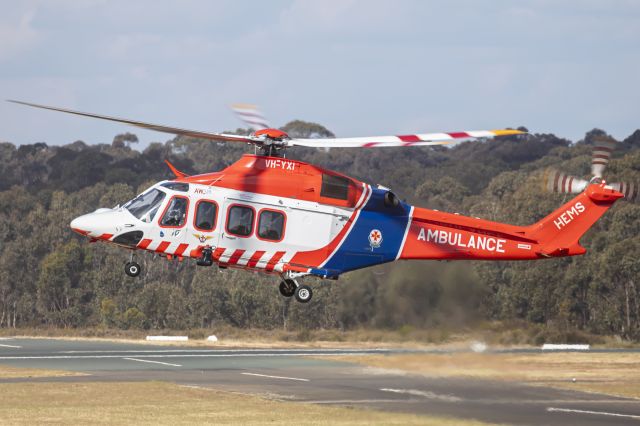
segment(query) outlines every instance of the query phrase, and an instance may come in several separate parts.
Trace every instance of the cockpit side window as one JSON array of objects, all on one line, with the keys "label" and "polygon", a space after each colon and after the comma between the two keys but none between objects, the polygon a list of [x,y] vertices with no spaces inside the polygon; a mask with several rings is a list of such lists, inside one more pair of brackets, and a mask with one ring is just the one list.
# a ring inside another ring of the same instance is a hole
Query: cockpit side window
[{"label": "cockpit side window", "polygon": [[182,227],[185,223],[187,214],[188,200],[186,197],[179,196],[175,196],[170,200],[169,204],[165,210],[161,220],[160,225],[164,227]]},{"label": "cockpit side window", "polygon": [[166,195],[167,194],[155,188],[137,197],[123,205],[133,216],[145,223],[150,223],[154,218]]}]

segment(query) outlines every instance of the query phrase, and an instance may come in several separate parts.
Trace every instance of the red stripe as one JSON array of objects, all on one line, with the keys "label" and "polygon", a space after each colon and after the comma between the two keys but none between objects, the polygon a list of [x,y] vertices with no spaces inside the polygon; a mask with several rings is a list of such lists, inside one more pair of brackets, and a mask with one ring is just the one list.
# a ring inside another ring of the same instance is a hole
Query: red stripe
[{"label": "red stripe", "polygon": [[248,262],[247,265],[248,268],[255,268],[255,267],[260,260],[263,255],[264,255],[265,251],[256,251],[252,256]]},{"label": "red stripe", "polygon": [[181,256],[188,247],[188,244],[184,244],[184,243],[179,245],[174,254],[177,256]]},{"label": "red stripe", "polygon": [[367,147],[365,148],[374,147],[380,144],[379,142],[368,142],[370,143],[366,143],[361,146],[363,147]]},{"label": "red stripe", "polygon": [[212,259],[216,262],[218,262],[225,250],[225,248],[216,248],[212,256]]},{"label": "red stripe", "polygon": [[110,240],[113,235],[114,234],[105,234],[107,233],[103,234],[98,238],[101,239],[106,240]]},{"label": "red stripe", "polygon": [[233,253],[229,259],[227,263],[231,265],[232,265],[236,264],[241,257],[245,250],[240,249],[236,249]]},{"label": "red stripe", "polygon": [[406,142],[417,142],[422,141],[415,135],[400,135],[398,136],[397,136],[401,141]]},{"label": "red stripe", "polygon": [[152,241],[151,239],[144,239],[138,244],[138,248],[145,249],[149,246]]},{"label": "red stripe", "polygon": [[163,241],[162,241],[159,246],[154,250],[157,252],[162,253],[169,247],[170,243],[171,242]]},{"label": "red stripe", "polygon": [[72,228],[72,230],[82,235],[87,236],[89,233],[89,231],[85,231],[77,228]]},{"label": "red stripe", "polygon": [[284,251],[279,251],[281,252],[276,252],[269,261],[266,266],[265,270],[269,272],[273,271],[275,266],[279,260],[283,257],[285,253]]},{"label": "red stripe", "polygon": [[565,175],[563,176],[562,185],[562,192],[565,193],[570,192],[568,191],[567,191],[566,187],[567,175]]},{"label": "red stripe", "polygon": [[464,132],[456,132],[452,133],[446,133],[453,138],[466,138],[471,137],[468,133]]},{"label": "red stripe", "polygon": [[569,181],[568,188],[568,192],[572,192],[572,187],[574,178],[572,177],[571,176]]}]

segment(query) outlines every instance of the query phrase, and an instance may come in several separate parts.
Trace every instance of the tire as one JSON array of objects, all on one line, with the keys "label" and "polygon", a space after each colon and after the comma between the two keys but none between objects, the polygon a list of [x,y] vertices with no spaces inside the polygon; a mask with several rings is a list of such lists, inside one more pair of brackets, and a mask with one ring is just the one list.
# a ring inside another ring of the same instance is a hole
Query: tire
[{"label": "tire", "polygon": [[295,297],[298,302],[303,303],[307,303],[311,300],[312,296],[312,291],[310,287],[305,285],[301,285],[295,289]]},{"label": "tire", "polygon": [[136,277],[140,275],[141,271],[141,269],[140,265],[134,262],[128,262],[125,266],[125,272],[128,276],[132,277]]},{"label": "tire", "polygon": [[281,295],[288,298],[293,296],[296,288],[294,283],[289,280],[285,280],[280,283],[279,288]]}]

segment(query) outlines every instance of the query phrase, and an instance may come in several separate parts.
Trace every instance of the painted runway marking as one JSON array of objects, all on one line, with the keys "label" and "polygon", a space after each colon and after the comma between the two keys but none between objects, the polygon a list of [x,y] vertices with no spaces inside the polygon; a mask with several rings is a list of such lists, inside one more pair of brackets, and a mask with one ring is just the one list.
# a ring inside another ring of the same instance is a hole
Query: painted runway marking
[{"label": "painted runway marking", "polygon": [[19,349],[23,347],[21,346],[14,345],[0,344],[0,347],[4,347],[11,348]]},{"label": "painted runway marking", "polygon": [[632,415],[616,413],[605,412],[585,410],[571,409],[559,408],[549,407],[545,410],[548,412],[560,412],[569,413],[586,414],[607,416],[614,417],[622,417],[627,418],[640,419],[640,415]]},{"label": "painted runway marking", "polygon": [[127,360],[140,362],[149,363],[161,364],[164,365],[177,367],[181,367],[182,365],[170,363],[162,362],[158,361],[146,360],[134,358],[123,358],[121,359]]},{"label": "painted runway marking", "polygon": [[450,395],[444,395],[438,394],[431,392],[412,389],[400,389],[384,388],[379,389],[385,392],[389,392],[402,394],[406,394],[414,396],[420,396],[429,399],[439,400],[449,402],[458,402],[463,399]]},{"label": "painted runway marking", "polygon": [[290,377],[278,376],[266,375],[262,374],[252,373],[243,372],[242,375],[253,376],[268,378],[279,379],[287,380],[300,381],[309,382],[310,380],[309,379],[299,378]]}]

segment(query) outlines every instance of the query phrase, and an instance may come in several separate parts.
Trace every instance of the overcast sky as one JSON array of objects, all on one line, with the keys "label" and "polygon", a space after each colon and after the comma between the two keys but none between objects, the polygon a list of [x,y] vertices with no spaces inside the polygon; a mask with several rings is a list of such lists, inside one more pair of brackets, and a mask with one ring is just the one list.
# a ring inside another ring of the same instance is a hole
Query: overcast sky
[{"label": "overcast sky", "polygon": [[[222,132],[242,125],[228,108],[233,102],[257,103],[275,127],[297,118],[321,123],[340,136],[363,136],[423,132],[488,129],[523,125],[535,132],[553,133],[576,141],[595,126],[623,139],[640,126],[640,0],[429,1],[331,0],[213,1],[0,0],[0,99],[17,99],[201,130]],[[143,143],[168,140],[167,135],[132,129],[125,126],[0,102],[0,140],[21,144],[44,141],[50,144],[65,144],[80,139],[88,143],[110,143],[115,134],[129,130],[139,135]]]}]

